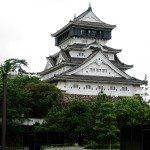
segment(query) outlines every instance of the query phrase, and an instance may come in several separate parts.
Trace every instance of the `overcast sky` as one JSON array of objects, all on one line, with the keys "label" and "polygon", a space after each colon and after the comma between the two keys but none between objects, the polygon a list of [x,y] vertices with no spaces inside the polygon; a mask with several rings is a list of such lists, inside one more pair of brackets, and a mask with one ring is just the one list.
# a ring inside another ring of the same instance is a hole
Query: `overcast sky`
[{"label": "overcast sky", "polygon": [[[46,64],[46,57],[55,53],[59,50],[54,44],[54,38],[51,37],[51,34],[55,32],[65,25],[71,20],[73,19],[74,15],[78,16],[87,9],[89,4],[89,0],[0,0],[0,63],[9,58],[15,58],[26,59],[29,64],[29,70],[31,71],[38,72],[43,70]],[[150,0],[90,0],[93,11],[102,21],[111,24],[117,25],[116,29],[113,30],[112,35],[112,39],[106,44],[109,46],[115,48],[122,49],[122,52],[118,55],[121,61],[127,64],[134,65],[134,68],[128,71],[129,74],[135,77],[143,80],[146,73],[150,79],[150,11]]]}]

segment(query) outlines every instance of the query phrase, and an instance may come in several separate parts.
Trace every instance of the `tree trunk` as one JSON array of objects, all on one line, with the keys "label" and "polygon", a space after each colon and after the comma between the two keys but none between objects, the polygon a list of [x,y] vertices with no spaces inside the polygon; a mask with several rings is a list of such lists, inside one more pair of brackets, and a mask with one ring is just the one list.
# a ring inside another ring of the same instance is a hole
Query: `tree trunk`
[{"label": "tree trunk", "polygon": [[6,138],[6,108],[7,94],[7,75],[5,72],[3,75],[3,80],[2,78],[3,82],[3,95],[2,110],[2,150],[5,150]]},{"label": "tree trunk", "polygon": [[111,150],[111,139],[109,142],[109,145],[108,149]]}]

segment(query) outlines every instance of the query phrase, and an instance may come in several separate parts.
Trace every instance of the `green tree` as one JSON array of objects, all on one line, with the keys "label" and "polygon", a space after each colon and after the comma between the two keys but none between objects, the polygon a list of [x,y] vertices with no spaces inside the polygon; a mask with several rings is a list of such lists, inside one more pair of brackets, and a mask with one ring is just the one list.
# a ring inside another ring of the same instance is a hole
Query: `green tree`
[{"label": "green tree", "polygon": [[[12,126],[17,125],[17,126],[21,124],[26,120],[27,120],[29,116],[29,112],[31,109],[29,105],[28,105],[30,98],[30,93],[26,90],[26,86],[29,84],[33,83],[35,84],[40,82],[39,78],[33,76],[23,75],[15,75],[17,76],[9,77],[7,85],[7,92],[8,90],[7,99],[7,121],[8,125]],[[2,100],[1,98],[0,101]]]},{"label": "green tree", "polygon": [[28,84],[26,87],[26,89],[30,95],[29,106],[31,108],[30,115],[31,117],[42,118],[40,117],[45,117],[48,112],[48,110],[54,106],[54,105],[57,106],[62,104],[63,99],[63,95],[61,91],[55,86],[52,84],[44,82],[40,81],[42,82],[36,84],[34,83]]},{"label": "green tree", "polygon": [[[96,142],[100,144],[101,145],[103,146],[101,147],[106,147],[110,149],[111,149],[112,144],[114,144],[117,140],[117,135],[119,131],[117,127],[116,116],[115,112],[115,108],[114,103],[106,101],[104,99],[101,101],[105,101],[103,103],[99,104],[99,112],[97,112],[95,121],[94,130],[95,130],[97,134],[96,135]],[[100,97],[103,98],[107,96],[102,96],[104,97]]]},{"label": "green tree", "polygon": [[67,133],[69,133],[69,138],[75,142],[76,142],[80,145],[84,145],[82,144],[90,137],[88,137],[91,132],[92,126],[92,114],[90,102],[86,102],[80,99],[75,99],[77,100],[70,101],[68,105],[65,112],[65,126],[67,129]]},{"label": "green tree", "polygon": [[7,85],[8,75],[12,72],[16,72],[21,74],[26,72],[25,71],[22,67],[25,66],[27,66],[27,62],[26,61],[22,59],[23,60],[17,59],[9,59],[5,61],[4,64],[1,64],[0,69],[0,75],[2,79],[3,83],[3,96],[2,111],[2,150],[5,150],[6,136],[6,109],[7,93]]},{"label": "green tree", "polygon": [[146,120],[148,120],[150,116],[149,115],[149,110],[150,110],[148,105],[144,102],[142,98],[132,97],[120,97],[118,101],[117,100],[115,104],[116,108],[116,112],[117,120],[119,126],[124,125],[131,125],[142,124],[146,122],[148,121]]},{"label": "green tree", "polygon": [[40,125],[36,126],[36,130],[43,131],[57,131],[62,132],[66,131],[63,129],[65,129],[64,125],[65,115],[65,111],[62,107],[54,106],[50,109],[49,110],[46,116],[47,117],[45,117],[43,122],[42,125]]},{"label": "green tree", "polygon": [[91,134],[92,124],[91,122],[92,118],[91,108],[89,103],[82,100],[70,100],[65,106],[61,107],[54,107],[50,109],[42,125],[38,129],[53,131],[58,131],[65,132],[66,140],[66,142],[71,143],[78,143],[79,145],[83,145],[84,141],[88,139],[90,137],[87,137]]}]

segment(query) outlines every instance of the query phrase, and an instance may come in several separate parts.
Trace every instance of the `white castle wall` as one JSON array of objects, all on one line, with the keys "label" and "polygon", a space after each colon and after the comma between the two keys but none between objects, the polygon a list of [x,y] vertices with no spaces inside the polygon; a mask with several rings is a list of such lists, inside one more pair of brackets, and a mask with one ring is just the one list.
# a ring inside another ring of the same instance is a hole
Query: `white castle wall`
[{"label": "white castle wall", "polygon": [[[75,74],[81,75],[85,75],[96,76],[100,76],[115,77],[121,77],[121,75],[120,75],[108,66],[109,65],[101,64],[100,66],[95,63],[91,63],[90,65],[85,68],[84,68]],[[96,71],[92,71],[91,69],[92,68]],[[101,69],[101,70],[97,70],[97,69]],[[103,70],[104,68],[105,70],[104,72]]]},{"label": "white castle wall", "polygon": [[[76,50],[69,51],[69,53],[71,57],[73,57],[77,58],[75,57],[80,58],[87,58],[92,52],[93,51],[89,49],[85,51],[80,50],[82,51],[74,51]],[[83,56],[80,54],[83,53]]]},{"label": "white castle wall", "polygon": [[[89,44],[95,41],[94,37],[92,40],[92,38],[86,39],[88,38],[79,38],[73,37],[65,41],[61,44],[58,46],[62,49],[63,49],[67,47],[69,45],[76,44],[74,43],[81,44]],[[100,40],[96,40],[99,44],[104,45],[106,44],[107,40],[102,40],[98,39]]]},{"label": "white castle wall", "polygon": [[[57,85],[58,88],[64,91],[66,91],[67,94],[71,94],[88,95],[98,95],[101,90],[97,88],[99,87],[97,86],[103,86],[103,93],[108,94],[106,95],[117,96],[132,96],[136,94],[141,94],[141,90],[140,86],[139,86],[135,88],[135,87],[131,85],[115,84],[104,84],[92,83],[76,82],[59,82]],[[90,85],[91,87],[90,89],[86,89],[86,85]],[[111,86],[115,86],[115,90],[111,90],[110,87]],[[127,87],[127,91],[123,91],[122,88],[123,87]],[[74,88],[74,84],[79,86],[77,87],[79,88]]]}]

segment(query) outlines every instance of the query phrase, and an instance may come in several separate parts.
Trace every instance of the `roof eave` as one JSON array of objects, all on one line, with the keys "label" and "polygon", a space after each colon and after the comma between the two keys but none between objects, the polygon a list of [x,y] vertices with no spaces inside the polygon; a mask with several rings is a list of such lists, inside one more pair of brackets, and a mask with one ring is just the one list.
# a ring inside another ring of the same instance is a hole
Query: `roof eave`
[{"label": "roof eave", "polygon": [[59,77],[53,77],[55,78],[51,78],[51,80],[60,81],[71,81],[75,82],[74,81],[79,82],[83,81],[81,82],[87,82],[91,83],[89,82],[96,83],[104,83],[109,84],[107,83],[112,84],[110,83],[115,84],[122,84],[137,85],[142,85],[146,84],[145,81],[140,81],[142,80],[136,81],[110,81],[106,80],[102,81],[89,80],[87,79],[83,80],[82,78],[82,80],[76,79],[72,79],[74,78],[70,79],[66,78],[66,79]]}]

